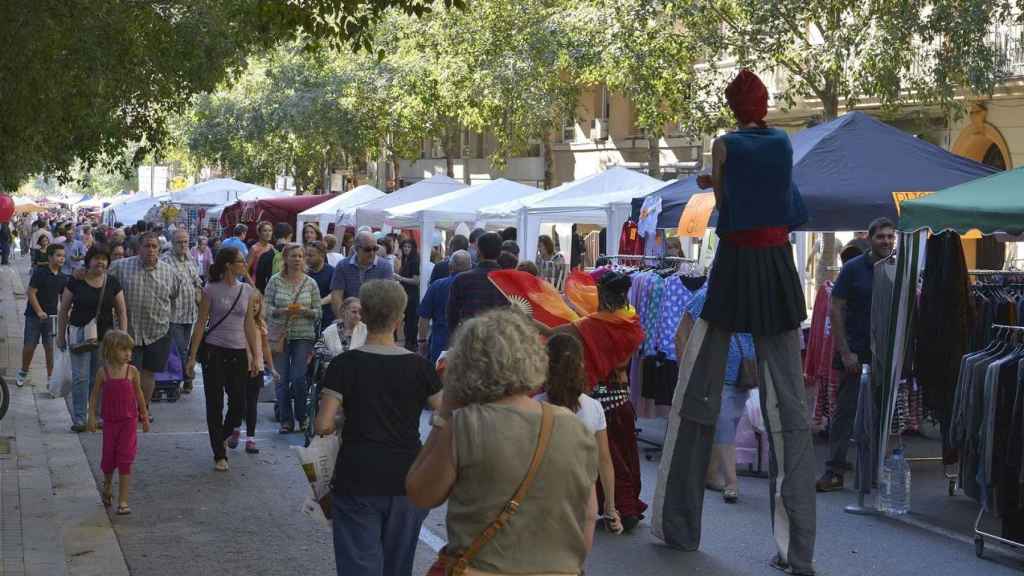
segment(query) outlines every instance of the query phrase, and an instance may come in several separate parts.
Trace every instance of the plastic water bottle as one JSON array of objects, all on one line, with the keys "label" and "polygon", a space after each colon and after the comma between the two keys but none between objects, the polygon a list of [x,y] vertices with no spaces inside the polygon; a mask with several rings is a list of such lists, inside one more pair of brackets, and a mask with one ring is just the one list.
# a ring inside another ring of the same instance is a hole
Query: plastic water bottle
[{"label": "plastic water bottle", "polygon": [[891,516],[899,516],[907,514],[910,508],[911,490],[911,473],[909,465],[904,456],[901,448],[895,448],[891,457],[885,459],[880,481],[878,500],[878,508],[881,513]]}]

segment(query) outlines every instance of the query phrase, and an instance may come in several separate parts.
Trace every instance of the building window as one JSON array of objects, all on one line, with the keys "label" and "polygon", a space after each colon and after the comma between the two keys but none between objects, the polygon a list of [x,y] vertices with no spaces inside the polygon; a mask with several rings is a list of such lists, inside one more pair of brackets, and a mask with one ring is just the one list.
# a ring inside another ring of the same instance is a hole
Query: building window
[{"label": "building window", "polygon": [[562,126],[561,141],[564,143],[571,143],[576,141],[576,122],[574,117],[568,117],[563,119]]}]

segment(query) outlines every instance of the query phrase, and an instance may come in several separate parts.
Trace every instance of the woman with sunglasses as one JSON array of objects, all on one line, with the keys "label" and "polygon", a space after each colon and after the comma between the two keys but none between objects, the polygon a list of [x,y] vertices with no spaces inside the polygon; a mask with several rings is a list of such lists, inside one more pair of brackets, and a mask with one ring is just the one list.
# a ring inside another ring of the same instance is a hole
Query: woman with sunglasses
[{"label": "woman with sunglasses", "polygon": [[[203,362],[204,384],[208,430],[216,471],[228,471],[226,442],[240,424],[245,408],[245,394],[250,375],[257,372],[256,358],[246,353],[248,349],[256,349],[261,342],[255,318],[256,310],[253,287],[238,280],[246,274],[246,261],[238,249],[233,247],[222,247],[209,271],[210,281],[204,288],[197,319],[193,331],[186,371],[189,376],[193,375],[200,343],[205,341]],[[227,415],[223,410],[225,393],[228,399]]]}]

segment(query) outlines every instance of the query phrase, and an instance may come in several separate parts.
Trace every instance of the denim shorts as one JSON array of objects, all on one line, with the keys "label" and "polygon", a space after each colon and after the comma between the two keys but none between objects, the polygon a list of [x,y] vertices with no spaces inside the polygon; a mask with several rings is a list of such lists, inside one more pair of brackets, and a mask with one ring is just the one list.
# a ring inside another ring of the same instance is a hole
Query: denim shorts
[{"label": "denim shorts", "polygon": [[750,390],[738,389],[733,385],[725,384],[723,388],[721,407],[715,430],[714,444],[734,444],[738,424],[744,412],[747,401],[750,395]]},{"label": "denim shorts", "polygon": [[24,345],[29,346],[34,346],[42,342],[44,346],[52,346],[53,342],[52,319],[48,317],[44,321],[33,315],[25,317],[24,338]]}]

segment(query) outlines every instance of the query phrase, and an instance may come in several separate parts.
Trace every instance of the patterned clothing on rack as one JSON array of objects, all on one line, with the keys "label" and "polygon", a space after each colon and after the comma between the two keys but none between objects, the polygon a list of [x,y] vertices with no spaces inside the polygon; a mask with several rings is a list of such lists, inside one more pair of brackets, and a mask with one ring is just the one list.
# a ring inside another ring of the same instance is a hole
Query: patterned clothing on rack
[{"label": "patterned clothing on rack", "polygon": [[832,284],[828,281],[818,291],[813,310],[811,328],[806,350],[804,366],[805,385],[813,390],[814,404],[812,426],[816,429],[822,429],[836,413],[836,402],[841,374],[834,368],[834,345],[829,314]]},{"label": "patterned clothing on rack", "polygon": [[657,346],[659,351],[663,352],[668,360],[677,361],[677,356],[675,348],[675,336],[684,311],[687,305],[693,297],[693,293],[684,286],[680,277],[675,275],[665,280],[659,316],[658,337]]}]

